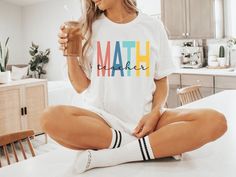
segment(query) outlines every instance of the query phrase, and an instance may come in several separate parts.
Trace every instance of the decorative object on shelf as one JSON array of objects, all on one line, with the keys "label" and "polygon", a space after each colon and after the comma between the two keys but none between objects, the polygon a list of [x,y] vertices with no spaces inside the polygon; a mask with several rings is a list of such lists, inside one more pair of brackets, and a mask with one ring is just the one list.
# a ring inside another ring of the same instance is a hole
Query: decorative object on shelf
[{"label": "decorative object on shelf", "polygon": [[231,66],[235,65],[234,68],[235,66],[236,68],[236,64],[232,63],[232,52],[235,51],[236,42],[236,38],[232,38],[228,40],[227,43],[227,47],[229,52],[228,53],[227,57],[228,61],[228,65]]},{"label": "decorative object on shelf", "polygon": [[49,62],[50,49],[46,49],[45,52],[37,50],[39,49],[39,46],[35,44],[32,41],[32,47],[31,45],[30,50],[29,52],[32,58],[29,63],[30,67],[29,68],[32,73],[32,77],[37,78],[41,78],[41,76],[46,74],[47,73],[45,69],[44,70],[45,65]]},{"label": "decorative object on shelf", "polygon": [[9,36],[6,40],[4,45],[2,45],[1,41],[0,44],[0,83],[7,83],[11,81],[11,78],[10,71],[7,71],[7,65],[9,58],[9,47],[8,49]]},{"label": "decorative object on shelf", "polygon": [[219,58],[218,56],[217,60],[219,64],[219,67],[223,67],[221,68],[226,67],[226,61],[225,54],[225,50],[224,46],[220,46],[219,51]]},{"label": "decorative object on shelf", "polygon": [[221,45],[219,48],[219,54],[218,56],[212,55],[208,57],[208,64],[207,68],[210,69],[224,69],[230,67],[227,62],[227,60],[225,56],[225,47]]}]

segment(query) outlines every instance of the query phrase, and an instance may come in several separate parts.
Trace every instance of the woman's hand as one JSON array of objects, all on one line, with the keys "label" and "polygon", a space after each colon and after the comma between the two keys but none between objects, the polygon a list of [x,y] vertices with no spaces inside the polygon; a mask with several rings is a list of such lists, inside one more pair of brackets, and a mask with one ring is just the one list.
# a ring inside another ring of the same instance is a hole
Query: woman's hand
[{"label": "woman's hand", "polygon": [[161,115],[160,111],[153,111],[149,113],[144,116],[140,121],[137,126],[134,130],[134,131],[133,135],[137,137],[137,138],[141,138],[148,135],[154,131],[155,131],[156,127]]},{"label": "woman's hand", "polygon": [[[68,34],[68,30],[67,30],[65,25],[62,25],[60,28],[60,30],[58,36],[59,39],[58,40],[59,45],[60,45],[59,49],[64,52],[67,48],[68,43],[70,39],[74,38],[76,36],[80,36],[76,39],[81,39],[80,43],[81,42],[82,44],[82,40],[85,39],[82,35],[81,32],[80,27],[74,29],[69,33],[71,34]],[[82,47],[82,45],[78,45],[81,47]],[[80,51],[80,49],[77,50]]]},{"label": "woman's hand", "polygon": [[62,25],[60,28],[60,33],[59,31],[58,37],[58,39],[59,37],[58,42],[60,46],[59,49],[64,52],[67,46],[68,38],[68,33],[67,33],[64,31],[65,27],[65,25]]}]

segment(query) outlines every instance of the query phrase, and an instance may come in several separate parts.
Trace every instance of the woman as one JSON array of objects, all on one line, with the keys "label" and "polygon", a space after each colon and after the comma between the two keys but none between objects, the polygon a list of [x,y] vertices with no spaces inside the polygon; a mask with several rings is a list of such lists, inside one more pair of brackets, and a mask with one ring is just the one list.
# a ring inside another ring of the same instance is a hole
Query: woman
[{"label": "woman", "polygon": [[[174,66],[172,62],[166,33],[161,22],[148,16],[137,10],[135,0],[86,0],[86,19],[83,23],[83,27],[78,34],[84,37],[81,57],[67,57],[69,78],[76,91],[83,96],[83,106],[77,107],[60,105],[48,108],[42,115],[41,123],[45,132],[63,146],[77,150],[85,150],[79,156],[76,162],[76,169],[80,173],[92,168],[110,166],[128,162],[146,160],[176,155],[199,148],[205,144],[215,140],[224,134],[227,128],[226,119],[221,113],[211,109],[163,109],[168,93],[168,83],[167,76],[173,72]],[[65,51],[68,41],[67,34],[63,32],[65,26],[62,26],[59,36],[60,49]],[[96,151],[89,149],[98,149]]]}]

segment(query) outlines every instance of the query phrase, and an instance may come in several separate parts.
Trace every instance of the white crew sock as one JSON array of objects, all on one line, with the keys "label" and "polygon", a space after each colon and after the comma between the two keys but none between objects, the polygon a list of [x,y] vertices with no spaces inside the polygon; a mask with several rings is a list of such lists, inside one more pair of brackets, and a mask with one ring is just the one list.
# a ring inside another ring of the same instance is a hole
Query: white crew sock
[{"label": "white crew sock", "polygon": [[75,169],[77,173],[82,173],[90,169],[100,167],[104,167],[113,166],[129,162],[150,160],[155,158],[152,151],[151,146],[149,142],[149,138],[145,137],[138,140],[136,140],[122,147],[114,149],[108,149],[95,151],[91,150],[87,150],[78,155],[78,156],[75,162]]},{"label": "white crew sock", "polygon": [[110,146],[107,148],[111,149],[118,148],[123,146],[135,140],[136,140],[138,139],[134,136],[127,134],[129,133],[122,132],[118,130],[112,129],[111,127],[112,135],[112,140]]}]

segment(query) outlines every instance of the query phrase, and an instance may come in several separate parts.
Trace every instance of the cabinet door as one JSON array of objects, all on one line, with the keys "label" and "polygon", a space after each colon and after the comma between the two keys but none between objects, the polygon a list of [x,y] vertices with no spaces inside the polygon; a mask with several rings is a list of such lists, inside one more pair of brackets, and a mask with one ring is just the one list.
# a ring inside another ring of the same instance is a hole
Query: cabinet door
[{"label": "cabinet door", "polygon": [[235,77],[225,76],[216,76],[215,79],[215,86],[218,90],[218,88],[221,89],[226,89],[224,90],[232,89],[236,89],[236,79]]},{"label": "cabinet door", "polygon": [[29,129],[33,129],[35,131],[35,135],[36,134],[42,133],[42,130],[40,126],[40,116],[46,107],[47,105],[47,95],[45,87],[45,84],[39,84],[39,85],[25,86],[25,104],[27,108],[26,122],[28,130]]},{"label": "cabinet door", "polygon": [[169,96],[168,94],[167,102],[168,108],[175,108],[181,106],[180,101],[177,94],[177,89],[180,88],[180,85],[170,85],[169,90]]},{"label": "cabinet door", "polygon": [[215,32],[214,27],[215,26],[214,21],[214,0],[186,0],[187,10],[187,36],[189,36],[191,38],[212,38],[215,36]]},{"label": "cabinet door", "polygon": [[21,130],[21,104],[22,106],[21,99],[21,89],[19,88],[7,88],[9,89],[0,90],[0,134],[4,134]]},{"label": "cabinet door", "polygon": [[185,38],[186,30],[186,14],[185,7],[186,5],[185,0],[162,0],[161,3],[162,9],[161,11],[162,15],[162,20],[166,28],[168,35],[170,39],[180,39]]}]

